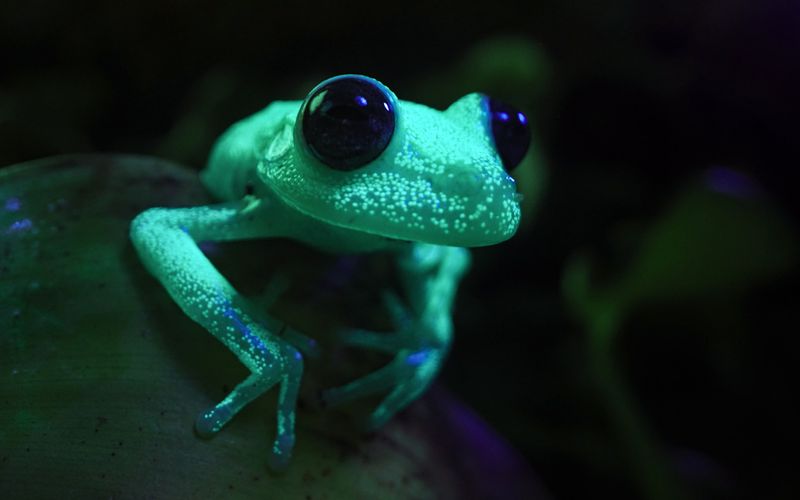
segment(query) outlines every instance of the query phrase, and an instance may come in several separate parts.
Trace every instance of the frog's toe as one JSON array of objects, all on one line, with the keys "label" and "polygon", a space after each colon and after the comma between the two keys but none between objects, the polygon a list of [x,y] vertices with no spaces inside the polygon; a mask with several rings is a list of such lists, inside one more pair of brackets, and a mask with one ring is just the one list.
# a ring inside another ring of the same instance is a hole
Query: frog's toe
[{"label": "frog's toe", "polygon": [[384,391],[396,385],[397,381],[402,378],[403,371],[398,369],[397,363],[391,363],[378,370],[361,378],[342,386],[328,389],[323,391],[321,395],[324,404],[329,407],[334,407],[347,402]]},{"label": "frog's toe", "polygon": [[337,332],[338,339],[346,345],[353,347],[358,347],[383,352],[390,354],[394,354],[403,349],[413,348],[415,339],[407,335],[401,333],[379,332],[360,329],[342,329]]},{"label": "frog's toe", "polygon": [[216,434],[231,417],[225,418],[225,415],[221,415],[225,410],[218,407],[202,413],[196,418],[194,427],[197,435],[203,438],[209,438]]},{"label": "frog's toe", "polygon": [[285,471],[291,459],[292,452],[294,445],[294,434],[286,434],[278,435],[275,440],[272,451],[268,459],[268,464],[271,470],[278,473]]},{"label": "frog's toe", "polygon": [[376,431],[385,425],[401,408],[390,409],[382,405],[377,408],[368,416],[364,422],[364,430],[368,432],[372,432]]},{"label": "frog's toe", "polygon": [[370,415],[366,421],[365,426],[368,431],[374,431],[386,424],[395,414],[402,410],[419,397],[425,388],[425,384],[420,384],[413,382],[398,385],[394,390],[392,390],[389,394],[381,403]]},{"label": "frog's toe", "polygon": [[385,290],[382,295],[382,299],[394,326],[398,331],[402,331],[408,328],[412,321],[412,313],[400,298],[396,292],[389,290]]}]

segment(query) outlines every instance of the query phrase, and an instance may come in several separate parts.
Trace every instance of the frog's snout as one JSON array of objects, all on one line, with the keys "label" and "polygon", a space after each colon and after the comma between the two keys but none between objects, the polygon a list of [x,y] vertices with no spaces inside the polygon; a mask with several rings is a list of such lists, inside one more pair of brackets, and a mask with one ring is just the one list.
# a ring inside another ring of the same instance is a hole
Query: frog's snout
[{"label": "frog's snout", "polygon": [[520,198],[514,179],[495,164],[487,164],[481,167],[464,164],[449,165],[445,174],[431,177],[427,179],[433,192],[438,193],[439,202],[435,206],[430,220],[438,229],[436,238],[427,237],[433,242],[458,246],[481,246],[495,243],[506,239],[514,233],[519,222],[520,210]]}]

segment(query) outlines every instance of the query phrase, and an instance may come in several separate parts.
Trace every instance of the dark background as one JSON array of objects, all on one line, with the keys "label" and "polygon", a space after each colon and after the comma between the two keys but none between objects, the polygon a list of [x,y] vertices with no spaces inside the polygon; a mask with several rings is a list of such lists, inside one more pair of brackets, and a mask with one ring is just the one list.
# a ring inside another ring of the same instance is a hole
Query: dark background
[{"label": "dark background", "polygon": [[[795,453],[798,414],[791,407],[797,391],[788,382],[796,376],[798,304],[796,242],[798,161],[800,142],[800,7],[788,0],[560,1],[412,4],[402,2],[315,4],[300,2],[144,2],[123,3],[27,1],[0,6],[0,164],[6,165],[55,154],[98,151],[152,154],[200,168],[215,137],[231,123],[278,98],[299,98],[321,78],[348,71],[376,76],[403,98],[442,108],[469,90],[490,91],[525,108],[534,124],[534,154],[519,182],[524,192],[535,193],[540,178],[548,179],[517,237],[504,245],[476,251],[476,268],[465,283],[456,315],[457,340],[443,377],[446,384],[468,402],[526,456],[555,498],[791,498],[796,492],[795,470],[781,457]],[[610,346],[601,343],[603,312],[577,304],[564,281],[568,270],[587,264],[590,295],[597,297],[636,274],[642,250],[688,189],[693,185],[703,193],[677,216],[679,228],[700,224],[690,236],[664,239],[663,271],[646,289],[627,301],[604,300],[617,315]],[[744,257],[705,281],[692,279],[725,259]],[[740,188],[714,194],[712,179],[717,173]],[[721,220],[731,224],[723,236],[705,216],[720,207]]]}]

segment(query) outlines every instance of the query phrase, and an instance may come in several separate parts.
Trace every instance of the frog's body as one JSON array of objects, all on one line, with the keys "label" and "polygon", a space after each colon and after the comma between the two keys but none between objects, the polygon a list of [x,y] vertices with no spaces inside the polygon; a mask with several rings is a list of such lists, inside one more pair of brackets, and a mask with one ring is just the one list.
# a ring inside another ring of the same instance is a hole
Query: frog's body
[{"label": "frog's body", "polygon": [[[387,390],[391,392],[371,415],[370,426],[378,427],[421,394],[435,377],[449,347],[452,328],[451,309],[458,283],[470,263],[466,246],[489,245],[506,239],[515,233],[521,211],[512,178],[505,172],[492,135],[490,110],[481,94],[468,94],[443,112],[396,99],[389,89],[369,78],[347,75],[322,82],[305,101],[277,102],[231,127],[217,142],[201,180],[223,204],[179,209],[149,209],[133,221],[130,235],[147,269],[158,278],[183,310],[231,349],[252,373],[228,397],[198,418],[195,429],[203,436],[218,431],[242,408],[275,384],[280,384],[277,437],[273,446],[272,466],[278,468],[287,464],[294,442],[294,409],[303,368],[301,351],[313,352],[313,341],[294,331],[287,335],[285,326],[249,304],[213,266],[198,248],[198,241],[288,237],[331,252],[390,251],[396,253],[409,303],[404,305],[390,293],[386,296],[397,330],[394,334],[353,330],[341,334],[347,343],[395,354],[394,362],[372,374],[324,394],[325,401],[332,404]],[[375,120],[354,125],[377,138],[355,143],[346,153],[369,155],[354,166],[347,155],[340,159],[338,145],[354,140],[345,131],[368,101],[361,94],[369,96]],[[340,105],[341,97],[351,91],[355,85],[357,104]],[[317,133],[314,120],[322,120],[326,127],[336,126]]]}]

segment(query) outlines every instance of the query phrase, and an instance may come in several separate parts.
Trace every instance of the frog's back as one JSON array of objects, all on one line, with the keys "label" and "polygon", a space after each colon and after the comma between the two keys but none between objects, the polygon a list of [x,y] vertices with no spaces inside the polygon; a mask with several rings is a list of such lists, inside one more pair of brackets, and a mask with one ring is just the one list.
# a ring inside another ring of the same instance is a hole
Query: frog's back
[{"label": "frog's back", "polygon": [[217,198],[223,200],[232,200],[241,198],[246,194],[257,188],[260,182],[257,175],[257,165],[262,158],[271,138],[278,132],[282,123],[288,116],[294,119],[300,106],[300,101],[275,101],[262,110],[232,125],[216,142],[213,148],[207,165],[200,175],[204,186]]}]

